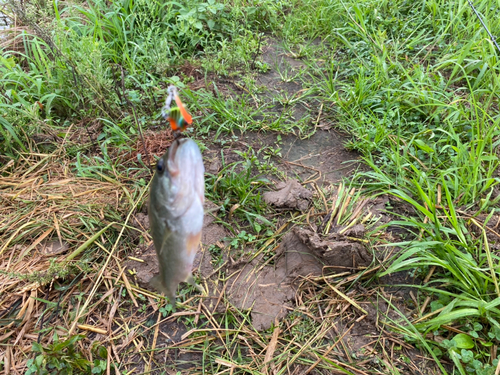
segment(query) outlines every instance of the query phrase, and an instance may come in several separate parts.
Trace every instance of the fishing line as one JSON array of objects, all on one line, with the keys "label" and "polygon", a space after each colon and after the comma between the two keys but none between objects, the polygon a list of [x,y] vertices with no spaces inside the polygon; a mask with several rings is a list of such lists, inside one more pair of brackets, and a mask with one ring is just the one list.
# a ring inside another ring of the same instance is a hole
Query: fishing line
[{"label": "fishing line", "polygon": [[471,0],[468,0],[468,2],[474,12],[480,21],[484,29],[485,29],[493,43],[494,43],[499,52],[500,52],[500,47],[496,41],[496,39],[489,30],[488,28],[481,17],[479,13],[474,6]]}]

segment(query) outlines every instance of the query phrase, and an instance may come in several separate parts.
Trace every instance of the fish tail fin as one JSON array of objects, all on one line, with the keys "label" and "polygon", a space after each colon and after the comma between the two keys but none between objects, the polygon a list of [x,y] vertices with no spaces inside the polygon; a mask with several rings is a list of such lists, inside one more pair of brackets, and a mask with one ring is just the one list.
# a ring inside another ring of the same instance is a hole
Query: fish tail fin
[{"label": "fish tail fin", "polygon": [[173,312],[175,312],[176,304],[175,292],[173,292],[164,286],[164,285],[160,277],[160,275],[156,275],[149,281],[150,285],[154,287],[155,289],[161,293],[162,293],[168,298],[170,303],[171,303],[173,308]]},{"label": "fish tail fin", "polygon": [[204,288],[200,285],[196,283],[192,274],[190,274],[187,279],[186,282],[188,283],[197,289],[201,294],[205,296],[208,295]]}]

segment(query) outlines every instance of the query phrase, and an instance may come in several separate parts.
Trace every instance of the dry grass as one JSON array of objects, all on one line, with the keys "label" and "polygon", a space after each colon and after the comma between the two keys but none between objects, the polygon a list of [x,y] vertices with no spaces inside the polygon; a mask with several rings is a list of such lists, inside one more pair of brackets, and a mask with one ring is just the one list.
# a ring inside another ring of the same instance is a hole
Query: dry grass
[{"label": "dry grass", "polygon": [[153,156],[158,158],[162,156],[166,151],[174,139],[174,137],[171,129],[170,128],[160,133],[148,130],[144,134],[144,146],[139,138],[137,141],[137,143],[133,151],[124,158],[134,163],[137,159],[137,155],[143,153],[144,147],[147,149],[149,157],[151,158],[150,162],[153,163]]},{"label": "dry grass", "polygon": [[[139,200],[133,201],[134,192],[128,191],[128,186],[115,180],[108,182],[75,176],[69,160],[58,151],[51,154],[32,153],[28,155],[22,155],[17,162],[10,161],[0,169],[0,199],[2,203],[0,225],[0,307],[2,323],[0,327],[0,336],[5,344],[0,351],[0,356],[11,358],[8,362],[12,372],[21,372],[35,340],[47,345],[52,336],[43,334],[47,326],[55,327],[63,337],[79,317],[88,317],[82,321],[93,327],[103,326],[103,322],[95,319],[94,313],[101,309],[100,303],[104,300],[100,294],[105,290],[111,307],[113,286],[106,278],[112,277],[124,279],[119,259],[128,247],[119,241],[128,222],[124,218],[132,212]],[[89,298],[78,301],[81,293]]]}]

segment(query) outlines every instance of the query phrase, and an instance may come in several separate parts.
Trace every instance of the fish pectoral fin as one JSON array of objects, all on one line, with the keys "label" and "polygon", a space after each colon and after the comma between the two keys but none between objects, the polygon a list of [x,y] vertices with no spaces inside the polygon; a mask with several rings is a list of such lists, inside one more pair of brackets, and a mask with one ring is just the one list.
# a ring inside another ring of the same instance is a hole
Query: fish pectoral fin
[{"label": "fish pectoral fin", "polygon": [[188,283],[194,287],[204,296],[208,296],[208,294],[202,286],[196,283],[192,274],[190,275],[189,275],[186,281]]}]

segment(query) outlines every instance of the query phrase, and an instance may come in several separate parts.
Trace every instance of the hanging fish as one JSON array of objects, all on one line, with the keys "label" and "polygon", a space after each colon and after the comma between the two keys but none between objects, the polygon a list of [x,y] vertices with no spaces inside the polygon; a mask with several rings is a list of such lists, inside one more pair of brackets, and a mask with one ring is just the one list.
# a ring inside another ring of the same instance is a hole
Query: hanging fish
[{"label": "hanging fish", "polygon": [[197,145],[193,140],[186,138],[181,138],[174,141],[168,150],[158,161],[155,174],[150,186],[149,215],[151,233],[159,262],[159,275],[153,278],[150,282],[157,290],[164,293],[175,308],[175,294],[179,283],[186,282],[194,286],[203,294],[203,288],[196,284],[192,275],[193,262],[200,244],[204,213],[204,167],[201,153]]},{"label": "hanging fish", "polygon": [[[202,156],[197,144],[191,139],[177,137],[163,156],[158,160],[155,173],[150,186],[149,213],[151,233],[159,263],[159,274],[149,282],[159,291],[166,295],[175,309],[175,297],[178,285],[182,282],[187,282],[203,293],[204,289],[195,282],[192,273],[193,262],[200,244],[204,213],[204,168]],[[173,131],[177,132],[177,136],[192,123],[192,117],[186,110],[178,95],[175,86],[170,86],[168,90],[169,95],[162,110],[162,114],[170,123]],[[175,99],[177,107],[170,108],[171,100]]]}]

